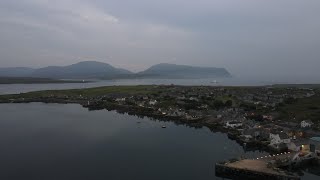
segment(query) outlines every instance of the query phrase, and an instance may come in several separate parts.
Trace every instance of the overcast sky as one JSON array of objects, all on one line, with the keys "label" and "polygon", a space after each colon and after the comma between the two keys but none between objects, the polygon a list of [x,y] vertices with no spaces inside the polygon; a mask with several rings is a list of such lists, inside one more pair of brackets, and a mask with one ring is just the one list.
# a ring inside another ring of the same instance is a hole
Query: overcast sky
[{"label": "overcast sky", "polygon": [[122,67],[134,71],[142,70],[147,67],[161,62],[203,66],[225,67],[233,74],[239,76],[264,76],[269,74],[283,76],[307,76],[320,77],[320,0],[315,0],[0,0],[0,67],[20,66],[35,67],[41,67],[49,65],[67,65],[81,61],[88,60],[102,61],[118,67]]}]

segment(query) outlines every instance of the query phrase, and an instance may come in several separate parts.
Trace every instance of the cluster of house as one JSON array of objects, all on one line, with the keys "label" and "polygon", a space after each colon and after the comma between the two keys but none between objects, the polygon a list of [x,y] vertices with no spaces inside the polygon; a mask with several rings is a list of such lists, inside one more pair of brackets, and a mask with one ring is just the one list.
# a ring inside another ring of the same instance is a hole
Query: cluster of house
[{"label": "cluster of house", "polygon": [[239,93],[237,97],[242,101],[248,103],[257,105],[261,105],[263,107],[274,107],[278,105],[280,103],[284,102],[285,99],[291,98],[296,99],[314,96],[315,94],[314,90],[313,89],[305,88],[289,88],[281,89],[281,90],[270,87],[266,87],[266,88],[255,89],[255,91],[251,92],[246,92],[241,95]]},{"label": "cluster of house", "polygon": [[313,89],[287,88],[281,88],[281,91],[276,88],[267,87],[253,88],[231,88],[217,87],[199,86],[195,87],[191,86],[176,86],[157,86],[157,92],[142,95],[120,94],[115,93],[94,97],[89,97],[81,96],[75,97],[63,95],[50,95],[49,98],[64,99],[78,99],[92,101],[109,101],[124,105],[135,105],[141,107],[157,109],[161,107],[165,111],[169,111],[170,108],[177,110],[171,114],[175,115],[180,114],[178,110],[183,109],[188,110],[193,109],[203,113],[212,109],[212,101],[219,99],[225,99],[222,101],[231,100],[233,104],[238,103],[246,103],[268,107],[273,107],[282,102],[287,98],[300,98],[313,96],[314,94]]},{"label": "cluster of house", "polygon": [[[260,123],[253,120],[247,120],[241,121],[235,120],[237,121],[229,121],[224,124],[226,128],[234,129],[238,130],[243,141],[247,142],[256,141],[263,141],[268,142],[270,148],[274,150],[281,151],[289,150],[294,151],[300,151],[302,146],[303,147],[310,144],[310,143],[315,144],[316,149],[320,150],[320,137],[320,133],[312,131],[311,129],[314,124],[311,120],[304,120],[299,124],[293,123],[295,128],[289,128],[282,126],[270,123]],[[319,138],[314,138],[318,136]]]}]

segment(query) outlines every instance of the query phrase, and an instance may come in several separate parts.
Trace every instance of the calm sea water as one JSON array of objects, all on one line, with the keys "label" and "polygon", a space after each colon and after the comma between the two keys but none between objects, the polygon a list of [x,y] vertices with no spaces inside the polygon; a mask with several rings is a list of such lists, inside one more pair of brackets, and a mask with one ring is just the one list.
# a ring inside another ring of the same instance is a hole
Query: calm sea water
[{"label": "calm sea water", "polygon": [[[155,121],[148,118],[140,118],[133,116],[119,114],[113,111],[109,112],[105,110],[97,111],[90,111],[72,103],[67,105],[53,104],[31,103],[29,104],[0,104],[0,179],[11,180],[31,179],[36,180],[68,180],[72,179],[83,180],[91,179],[98,180],[138,179],[142,180],[159,179],[181,179],[186,180],[201,179],[205,180],[220,179],[215,177],[214,166],[216,162],[243,155],[253,158],[266,153],[260,152],[244,152],[243,148],[233,141],[229,140],[225,134],[215,133],[206,128],[196,129],[168,122]],[[304,179],[319,179],[315,175],[307,174]],[[163,129],[164,124],[167,128]]]},{"label": "calm sea water", "polygon": [[247,78],[223,78],[221,79],[132,79],[110,80],[98,81],[90,83],[76,83],[54,84],[22,84],[0,85],[0,94],[7,94],[28,92],[32,91],[47,90],[70,89],[86,88],[103,86],[122,85],[150,85],[154,84],[158,85],[163,84],[168,85],[172,84],[181,85],[197,85],[220,86],[254,86],[269,85],[277,83],[316,83],[316,81],[309,82],[305,81],[301,81],[295,80],[289,81],[277,79],[278,80],[264,80],[263,78],[259,79]]},{"label": "calm sea water", "polygon": [[[141,180],[158,179],[215,179],[214,170],[214,164],[219,161],[243,155],[245,151],[236,143],[228,139],[225,134],[213,133],[206,128],[200,129],[189,128],[183,125],[176,125],[170,122],[160,122],[146,118],[142,119],[134,116],[124,115],[104,110],[100,111],[89,111],[78,105],[69,104],[69,105],[33,103],[29,104],[0,104],[0,117],[0,179],[12,180],[19,179],[47,180],[94,179],[137,179]],[[252,157],[258,156],[260,152],[250,152],[245,155]],[[166,129],[160,128],[164,125],[168,127]]]}]

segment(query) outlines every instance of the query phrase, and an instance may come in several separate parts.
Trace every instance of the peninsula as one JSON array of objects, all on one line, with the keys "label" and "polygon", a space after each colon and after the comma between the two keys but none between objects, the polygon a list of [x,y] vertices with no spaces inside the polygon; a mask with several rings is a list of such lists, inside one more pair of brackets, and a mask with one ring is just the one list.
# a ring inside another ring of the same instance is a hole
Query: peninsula
[{"label": "peninsula", "polygon": [[[235,130],[239,127],[255,127],[272,126],[286,129],[291,132],[291,129],[299,133],[301,129],[300,125],[303,120],[310,122],[310,128],[306,128],[304,132],[310,134],[320,131],[319,123],[320,119],[320,90],[319,86],[282,86],[278,85],[274,86],[248,87],[219,87],[205,86],[147,85],[141,86],[112,86],[84,89],[62,90],[51,90],[0,96],[0,103],[7,103],[44,102],[51,103],[78,103],[90,109],[107,109],[122,110],[137,114],[155,116],[170,119],[172,118],[181,120],[188,124],[195,124],[207,126],[214,126],[218,125],[230,127]],[[261,139],[266,137],[261,135]],[[294,136],[294,133],[288,133]]]},{"label": "peninsula", "polygon": [[0,77],[0,84],[42,84],[67,83],[87,83],[92,81],[88,81],[70,80],[63,80],[47,78],[41,78],[23,77]]}]

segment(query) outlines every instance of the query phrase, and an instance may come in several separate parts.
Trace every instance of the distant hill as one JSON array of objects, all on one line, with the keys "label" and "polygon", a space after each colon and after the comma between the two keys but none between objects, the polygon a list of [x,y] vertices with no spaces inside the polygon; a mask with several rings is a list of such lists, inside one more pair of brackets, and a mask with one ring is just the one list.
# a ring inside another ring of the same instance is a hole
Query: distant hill
[{"label": "distant hill", "polygon": [[160,63],[162,64],[155,65],[144,71],[138,73],[138,75],[143,76],[156,77],[160,77],[167,78],[165,77],[172,78],[205,78],[226,77],[231,77],[231,75],[227,70],[223,68],[207,67],[199,67],[183,65],[170,64],[164,63]]},{"label": "distant hill", "polygon": [[133,73],[127,70],[119,68],[116,68],[106,63],[99,62],[95,61],[84,61],[78,63],[67,66],[50,66],[42,68],[36,69],[19,67],[13,68],[0,68],[0,77],[20,77],[18,78],[26,77],[39,78],[62,79],[117,79],[121,78],[125,79],[140,78],[208,78],[227,77],[231,77],[230,73],[226,69],[222,68],[208,67],[198,67],[182,65],[168,64],[164,63],[153,66],[144,71],[137,73]]},{"label": "distant hill", "polygon": [[93,61],[83,61],[85,62],[81,62],[67,66],[59,67],[61,66],[51,66],[43,68],[37,69],[30,75],[31,77],[58,78],[110,78],[125,75],[133,74],[133,73],[129,71],[124,69],[116,68],[106,63],[99,62]]},{"label": "distant hill", "polygon": [[116,68],[106,63],[99,62],[93,61],[85,61],[81,62],[67,66],[52,66],[36,69],[20,67],[6,68],[0,68],[0,77],[26,77],[43,78],[66,79],[77,79],[82,78],[86,79],[93,78],[112,78],[122,76],[127,76],[134,73],[124,69]]}]

